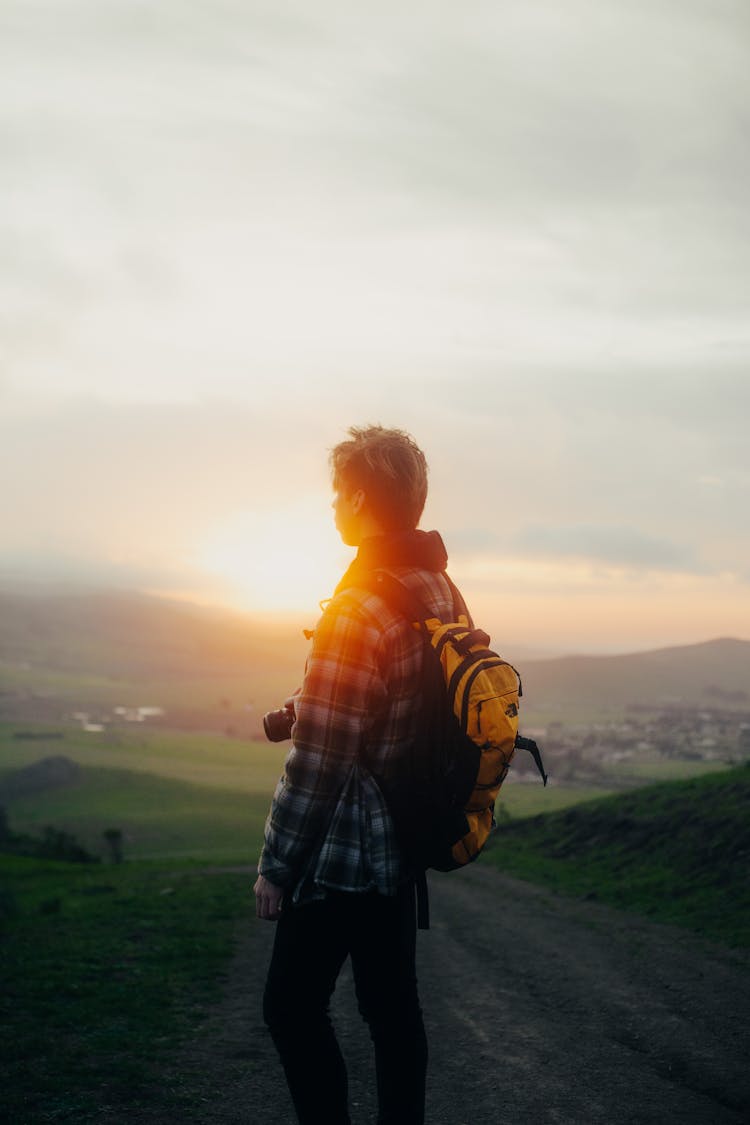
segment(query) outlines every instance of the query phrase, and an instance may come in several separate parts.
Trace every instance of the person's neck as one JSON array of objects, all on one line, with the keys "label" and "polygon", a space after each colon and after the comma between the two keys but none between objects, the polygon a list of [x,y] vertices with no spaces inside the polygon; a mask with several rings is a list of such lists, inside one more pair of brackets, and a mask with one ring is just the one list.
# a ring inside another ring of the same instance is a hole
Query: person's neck
[{"label": "person's neck", "polygon": [[363,514],[361,518],[361,522],[359,530],[359,541],[358,546],[361,546],[365,541],[378,538],[382,538],[388,534],[386,528],[374,517],[368,514]]}]

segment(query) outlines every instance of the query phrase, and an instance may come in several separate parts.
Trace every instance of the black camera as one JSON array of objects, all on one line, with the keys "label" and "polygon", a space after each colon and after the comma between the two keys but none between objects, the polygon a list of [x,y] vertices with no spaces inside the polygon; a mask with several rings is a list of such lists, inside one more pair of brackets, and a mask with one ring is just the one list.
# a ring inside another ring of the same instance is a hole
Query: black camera
[{"label": "black camera", "polygon": [[295,721],[294,705],[288,705],[283,708],[266,713],[263,718],[264,731],[269,741],[280,742],[290,738],[292,727]]}]

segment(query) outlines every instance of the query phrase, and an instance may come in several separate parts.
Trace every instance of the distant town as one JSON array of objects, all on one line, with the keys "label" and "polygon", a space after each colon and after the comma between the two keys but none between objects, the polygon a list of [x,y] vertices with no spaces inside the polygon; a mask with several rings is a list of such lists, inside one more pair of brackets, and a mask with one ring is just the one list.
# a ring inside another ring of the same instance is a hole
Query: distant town
[{"label": "distant town", "polygon": [[83,731],[90,733],[99,733],[104,731],[111,722],[142,723],[150,719],[162,719],[166,714],[165,710],[157,706],[140,706],[132,707],[116,706],[111,713],[104,716],[93,716],[87,712],[76,711],[71,714],[73,721],[80,724]]},{"label": "distant town", "polygon": [[[552,722],[545,728],[528,729],[523,732],[538,739],[543,746],[548,772],[558,780],[600,781],[603,773],[616,774],[618,765],[646,758],[738,764],[750,760],[750,712],[728,711],[722,708],[689,708],[675,705],[657,708],[635,706],[629,707],[623,720],[586,724],[567,724]],[[530,777],[536,776],[525,768]]]}]

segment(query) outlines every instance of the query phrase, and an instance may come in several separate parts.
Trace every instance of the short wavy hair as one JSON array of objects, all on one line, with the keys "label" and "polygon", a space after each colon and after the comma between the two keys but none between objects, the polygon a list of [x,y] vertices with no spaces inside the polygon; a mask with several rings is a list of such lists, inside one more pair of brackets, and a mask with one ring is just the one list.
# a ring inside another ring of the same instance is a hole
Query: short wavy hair
[{"label": "short wavy hair", "polygon": [[330,462],[334,488],[348,493],[362,489],[373,514],[388,532],[411,530],[417,527],[426,502],[428,482],[428,468],[425,456],[412,437],[404,431],[373,425],[364,427],[351,427],[348,432],[351,438],[338,444],[330,451]]}]

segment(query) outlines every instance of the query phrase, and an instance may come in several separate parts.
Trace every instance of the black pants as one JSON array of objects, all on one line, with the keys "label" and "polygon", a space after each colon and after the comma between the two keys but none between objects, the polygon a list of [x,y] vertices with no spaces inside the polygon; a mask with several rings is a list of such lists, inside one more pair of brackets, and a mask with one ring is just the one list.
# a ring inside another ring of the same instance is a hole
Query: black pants
[{"label": "black pants", "polygon": [[359,1010],[368,1024],[375,1052],[380,1125],[423,1125],[427,1046],[417,991],[415,964],[416,931],[414,889],[407,885],[395,897],[367,894],[333,893],[324,900],[286,909],[279,918],[264,999],[264,1017],[279,1052],[299,1121],[304,1125],[349,1125],[346,1068],[327,1012],[337,977],[347,956],[351,956]]}]

